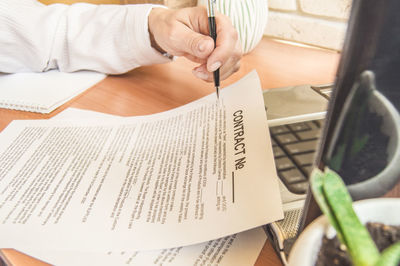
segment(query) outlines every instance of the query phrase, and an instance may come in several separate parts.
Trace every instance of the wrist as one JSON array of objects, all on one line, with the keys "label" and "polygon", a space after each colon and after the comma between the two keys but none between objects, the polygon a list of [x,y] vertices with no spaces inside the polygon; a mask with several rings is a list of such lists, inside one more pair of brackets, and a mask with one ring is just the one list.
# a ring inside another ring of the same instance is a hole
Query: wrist
[{"label": "wrist", "polygon": [[153,8],[150,13],[148,17],[148,29],[151,45],[153,48],[162,54],[166,54],[167,53],[157,42],[154,35],[154,29],[156,28],[157,20],[160,19],[159,16],[165,9],[163,8]]}]

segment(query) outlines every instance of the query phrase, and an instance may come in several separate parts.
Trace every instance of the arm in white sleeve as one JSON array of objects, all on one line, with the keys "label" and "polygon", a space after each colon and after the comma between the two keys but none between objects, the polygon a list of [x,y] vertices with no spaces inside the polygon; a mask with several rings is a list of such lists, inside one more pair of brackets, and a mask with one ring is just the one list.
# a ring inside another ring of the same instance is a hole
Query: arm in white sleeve
[{"label": "arm in white sleeve", "polygon": [[40,72],[56,68],[61,71],[70,72],[81,70],[92,70],[110,74],[117,74],[126,72],[138,66],[159,63],[169,62],[170,60],[151,47],[148,29],[148,16],[153,5],[96,5],[81,3],[71,5],[55,4],[47,6],[33,0],[0,0],[0,72],[9,73],[33,71]]}]

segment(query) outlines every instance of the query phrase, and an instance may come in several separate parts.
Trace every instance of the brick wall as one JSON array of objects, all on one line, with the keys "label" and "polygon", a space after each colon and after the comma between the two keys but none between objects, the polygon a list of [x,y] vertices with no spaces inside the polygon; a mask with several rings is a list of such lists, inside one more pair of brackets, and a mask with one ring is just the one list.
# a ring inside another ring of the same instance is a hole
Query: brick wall
[{"label": "brick wall", "polygon": [[264,35],[271,36],[280,39],[288,40],[341,51],[351,6],[351,0],[269,0],[269,12],[268,23]]}]

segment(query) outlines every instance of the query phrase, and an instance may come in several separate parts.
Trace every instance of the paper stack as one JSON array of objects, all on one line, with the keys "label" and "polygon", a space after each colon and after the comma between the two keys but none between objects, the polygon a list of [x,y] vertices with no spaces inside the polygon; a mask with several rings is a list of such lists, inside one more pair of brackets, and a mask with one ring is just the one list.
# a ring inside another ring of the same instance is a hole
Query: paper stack
[{"label": "paper stack", "polygon": [[53,264],[60,265],[210,265],[253,265],[267,237],[260,226],[283,218],[281,202],[259,80],[253,71],[240,81],[224,89],[218,102],[213,94],[184,106],[165,112],[147,116],[123,118],[90,112],[70,110],[53,120],[14,121],[0,135],[0,218],[1,222],[0,230],[2,247],[11,247]]}]

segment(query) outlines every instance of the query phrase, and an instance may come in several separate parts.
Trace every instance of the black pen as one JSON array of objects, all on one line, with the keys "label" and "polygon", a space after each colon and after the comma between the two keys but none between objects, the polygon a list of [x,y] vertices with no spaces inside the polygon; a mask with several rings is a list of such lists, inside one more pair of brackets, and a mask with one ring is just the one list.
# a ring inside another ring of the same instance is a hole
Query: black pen
[{"label": "black pen", "polygon": [[[215,6],[215,1],[217,0],[208,0],[208,5],[207,7],[209,24],[210,36],[213,38],[214,42],[214,49],[216,46],[216,42],[217,36],[216,29],[215,14],[214,10]],[[219,72],[219,68],[213,72],[214,81],[217,97],[219,99],[220,76]]]}]

